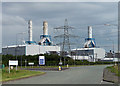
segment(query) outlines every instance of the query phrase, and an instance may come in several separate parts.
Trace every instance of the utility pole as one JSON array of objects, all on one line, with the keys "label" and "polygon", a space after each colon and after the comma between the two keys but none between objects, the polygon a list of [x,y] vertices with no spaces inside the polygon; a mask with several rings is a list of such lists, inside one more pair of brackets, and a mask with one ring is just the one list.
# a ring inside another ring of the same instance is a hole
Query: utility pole
[{"label": "utility pole", "polygon": [[26,64],[27,60],[25,58],[25,67],[26,69]]},{"label": "utility pole", "polygon": [[[61,35],[56,36],[53,38],[59,38],[57,37],[62,38],[63,38],[63,42],[58,44],[61,45],[62,45],[62,49],[61,54],[62,57],[65,57],[67,52],[67,50],[70,56],[71,54],[70,39],[69,41],[70,37],[77,37],[75,36],[71,36],[73,35],[69,34],[69,29],[74,29],[74,28],[68,25],[68,22],[66,18],[65,21],[64,26],[58,27],[53,29],[63,29],[64,31],[65,32]],[[65,64],[65,58],[64,59],[64,66]]]}]

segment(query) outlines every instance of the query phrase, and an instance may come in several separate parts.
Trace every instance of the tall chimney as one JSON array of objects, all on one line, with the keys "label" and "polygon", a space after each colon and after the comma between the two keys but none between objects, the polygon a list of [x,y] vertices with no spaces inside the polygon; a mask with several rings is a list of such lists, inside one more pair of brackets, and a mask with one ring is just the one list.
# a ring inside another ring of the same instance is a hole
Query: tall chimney
[{"label": "tall chimney", "polygon": [[28,23],[28,36],[29,34],[28,40],[31,41],[32,41],[32,20],[29,20]]},{"label": "tall chimney", "polygon": [[47,21],[44,21],[43,24],[43,35],[48,35],[48,25]]},{"label": "tall chimney", "polygon": [[88,38],[92,38],[92,26],[88,26]]}]

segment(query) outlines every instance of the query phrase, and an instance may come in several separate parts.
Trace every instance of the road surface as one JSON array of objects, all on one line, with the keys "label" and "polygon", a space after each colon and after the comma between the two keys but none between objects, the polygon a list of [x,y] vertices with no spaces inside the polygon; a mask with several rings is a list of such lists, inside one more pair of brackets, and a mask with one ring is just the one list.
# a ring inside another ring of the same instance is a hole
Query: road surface
[{"label": "road surface", "polygon": [[98,65],[96,66],[87,66],[73,67],[67,70],[61,71],[47,71],[45,75],[38,76],[25,79],[24,79],[13,81],[6,82],[5,84],[110,84],[112,83],[104,82],[102,81],[103,73],[103,69],[107,66],[105,65]]}]

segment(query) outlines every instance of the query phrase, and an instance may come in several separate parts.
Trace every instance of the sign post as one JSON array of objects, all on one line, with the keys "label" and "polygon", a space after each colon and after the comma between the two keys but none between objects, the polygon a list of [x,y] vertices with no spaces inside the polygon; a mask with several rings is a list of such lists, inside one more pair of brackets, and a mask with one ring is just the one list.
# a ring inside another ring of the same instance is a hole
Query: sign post
[{"label": "sign post", "polygon": [[17,70],[17,64],[16,66],[16,72]]},{"label": "sign post", "polygon": [[34,62],[29,62],[28,65],[31,65],[33,68]]},{"label": "sign post", "polygon": [[39,56],[39,65],[45,65],[45,56]]},{"label": "sign post", "polygon": [[9,66],[9,74],[10,72],[10,64]]},{"label": "sign post", "polygon": [[9,60],[9,74],[10,72],[10,68],[11,64],[12,66],[16,65],[16,70],[17,72],[18,60]]},{"label": "sign post", "polygon": [[26,69],[26,64],[27,60],[25,60],[25,67]]}]

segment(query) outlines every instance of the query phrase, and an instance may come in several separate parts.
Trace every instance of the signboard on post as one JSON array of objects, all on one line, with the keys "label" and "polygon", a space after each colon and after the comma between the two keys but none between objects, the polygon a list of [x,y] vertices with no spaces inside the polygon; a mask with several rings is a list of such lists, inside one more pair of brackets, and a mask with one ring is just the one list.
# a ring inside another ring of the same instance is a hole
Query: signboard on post
[{"label": "signboard on post", "polygon": [[34,65],[34,63],[30,62],[31,63],[27,63],[30,65]]},{"label": "signboard on post", "polygon": [[33,67],[34,63],[35,62],[30,62],[27,64]]},{"label": "signboard on post", "polygon": [[9,60],[9,74],[10,72],[10,68],[11,64],[13,67],[15,65],[16,66],[16,70],[17,72],[18,60]]},{"label": "signboard on post", "polygon": [[39,56],[39,65],[45,65],[45,56]]},{"label": "signboard on post", "polygon": [[18,65],[18,60],[9,60],[9,65]]}]

